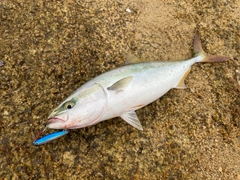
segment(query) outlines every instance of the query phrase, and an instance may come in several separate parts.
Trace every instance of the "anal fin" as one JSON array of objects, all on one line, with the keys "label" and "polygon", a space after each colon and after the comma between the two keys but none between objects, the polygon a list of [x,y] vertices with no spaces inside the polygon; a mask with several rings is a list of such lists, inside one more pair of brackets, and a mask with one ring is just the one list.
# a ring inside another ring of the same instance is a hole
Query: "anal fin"
[{"label": "anal fin", "polygon": [[184,81],[191,69],[189,68],[185,73],[180,80],[174,87],[174,88],[183,89],[187,88]]},{"label": "anal fin", "polygon": [[128,123],[134,127],[140,130],[143,130],[142,126],[137,116],[135,111],[128,111],[126,112],[120,116],[120,117],[126,121]]}]

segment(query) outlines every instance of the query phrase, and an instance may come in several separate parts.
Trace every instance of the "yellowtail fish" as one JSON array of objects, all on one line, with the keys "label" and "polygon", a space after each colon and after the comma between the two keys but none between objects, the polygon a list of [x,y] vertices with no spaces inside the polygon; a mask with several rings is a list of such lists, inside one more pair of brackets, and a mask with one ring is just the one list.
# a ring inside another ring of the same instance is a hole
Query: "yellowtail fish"
[{"label": "yellowtail fish", "polygon": [[198,35],[195,35],[194,40],[194,56],[190,59],[179,61],[166,61],[144,62],[140,62],[139,59],[133,56],[129,56],[126,60],[125,66],[120,67],[104,73],[89,81],[80,87],[74,92],[53,111],[48,118],[48,122],[47,127],[54,129],[73,129],[80,128],[96,124],[102,121],[116,117],[120,117],[134,127],[140,130],[143,129],[135,111],[140,108],[145,106],[162,96],[172,88],[185,88],[184,80],[189,72],[192,65],[197,62],[221,62],[230,59],[229,57],[209,55],[202,50],[201,43]]}]

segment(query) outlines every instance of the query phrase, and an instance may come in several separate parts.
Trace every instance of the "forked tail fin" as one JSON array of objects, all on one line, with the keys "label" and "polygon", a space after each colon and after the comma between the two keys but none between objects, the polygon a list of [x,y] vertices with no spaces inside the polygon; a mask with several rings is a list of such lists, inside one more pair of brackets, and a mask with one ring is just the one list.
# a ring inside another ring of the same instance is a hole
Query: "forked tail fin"
[{"label": "forked tail fin", "polygon": [[203,57],[196,62],[223,62],[228,60],[232,58],[229,57],[216,55],[212,55],[206,54],[202,48],[201,42],[199,36],[196,34],[195,33],[194,40],[194,57],[201,56],[199,57]]}]

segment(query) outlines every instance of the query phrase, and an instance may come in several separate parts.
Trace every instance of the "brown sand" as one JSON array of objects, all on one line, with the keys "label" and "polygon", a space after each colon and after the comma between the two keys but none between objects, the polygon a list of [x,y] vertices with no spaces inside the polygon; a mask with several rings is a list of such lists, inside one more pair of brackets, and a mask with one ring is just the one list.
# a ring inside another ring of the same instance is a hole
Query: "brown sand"
[{"label": "brown sand", "polygon": [[[74,0],[58,1],[41,1],[1,0],[0,5],[0,113],[0,179],[212,179],[240,179],[240,100],[239,96],[240,86],[240,0],[203,1],[199,0],[180,1],[136,0],[109,1],[104,0],[94,1],[89,0],[79,1]],[[195,64],[185,82],[189,88],[184,90],[173,89],[157,101],[148,106],[137,111],[138,116],[144,127],[144,131],[138,131],[119,118],[112,119],[91,127],[71,131],[68,135],[42,146],[37,147],[32,144],[33,139],[38,132],[43,129],[49,113],[65,98],[78,87],[90,79],[106,71],[124,65],[124,55],[129,52],[147,60],[178,60],[190,58],[192,54],[193,44],[193,37],[195,32],[199,33],[205,51],[212,54],[219,54],[232,57],[233,60],[223,63],[203,63]]]}]

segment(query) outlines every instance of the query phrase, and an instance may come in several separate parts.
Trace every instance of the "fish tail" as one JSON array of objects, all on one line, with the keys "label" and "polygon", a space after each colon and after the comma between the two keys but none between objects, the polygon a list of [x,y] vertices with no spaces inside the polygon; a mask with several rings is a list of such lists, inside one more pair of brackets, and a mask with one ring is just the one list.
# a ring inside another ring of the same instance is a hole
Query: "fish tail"
[{"label": "fish tail", "polygon": [[232,58],[224,56],[216,55],[212,55],[205,53],[203,49],[202,48],[201,42],[199,36],[196,34],[195,33],[194,40],[194,57],[201,57],[197,59],[197,62],[223,62],[228,60]]}]

